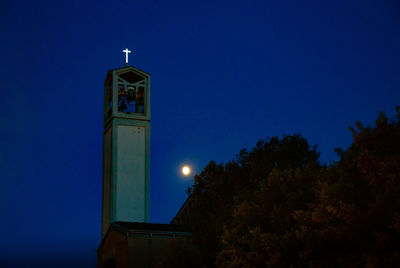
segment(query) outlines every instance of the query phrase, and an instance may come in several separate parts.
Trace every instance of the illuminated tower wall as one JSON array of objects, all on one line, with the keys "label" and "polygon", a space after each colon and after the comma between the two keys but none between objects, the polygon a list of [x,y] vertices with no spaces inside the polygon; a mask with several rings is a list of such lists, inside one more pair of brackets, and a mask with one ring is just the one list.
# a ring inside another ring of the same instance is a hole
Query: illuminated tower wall
[{"label": "illuminated tower wall", "polygon": [[130,66],[108,71],[104,84],[104,124],[103,147],[103,187],[102,210],[102,238],[107,231],[110,224],[117,221],[132,222],[149,222],[149,205],[150,165],[150,75],[145,72]]}]

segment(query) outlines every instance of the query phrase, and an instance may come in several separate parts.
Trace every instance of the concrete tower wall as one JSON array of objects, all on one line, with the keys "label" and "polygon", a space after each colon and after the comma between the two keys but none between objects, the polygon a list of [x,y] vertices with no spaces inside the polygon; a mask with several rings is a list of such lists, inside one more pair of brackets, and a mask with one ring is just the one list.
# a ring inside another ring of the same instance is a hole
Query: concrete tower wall
[{"label": "concrete tower wall", "polygon": [[111,199],[112,201],[111,191],[112,175],[111,177],[112,163],[112,129],[111,127],[106,130],[104,134],[103,161],[103,199],[102,204],[103,208],[102,227],[102,236],[104,236],[110,224],[111,214],[111,204],[112,206]]},{"label": "concrete tower wall", "polygon": [[117,173],[116,180],[115,217],[114,221],[145,222],[145,196],[146,192],[145,185],[145,162],[146,158],[145,143],[146,145],[145,139],[146,135],[144,127],[121,125],[117,125],[117,132],[116,144],[117,148],[116,167]]},{"label": "concrete tower wall", "polygon": [[132,66],[127,66],[122,68],[112,70],[108,72],[104,84],[104,123],[103,166],[103,197],[102,220],[102,237],[104,237],[111,224],[115,222],[149,222],[150,180],[150,75]]}]

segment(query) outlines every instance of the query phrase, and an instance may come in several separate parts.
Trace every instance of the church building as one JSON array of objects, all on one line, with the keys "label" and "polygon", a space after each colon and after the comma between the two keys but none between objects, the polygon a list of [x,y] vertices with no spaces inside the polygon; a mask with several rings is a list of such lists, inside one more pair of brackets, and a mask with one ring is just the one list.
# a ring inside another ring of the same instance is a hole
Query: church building
[{"label": "church building", "polygon": [[[150,102],[150,75],[142,70],[128,65],[128,57],[125,66],[121,68],[111,70],[107,73],[104,84],[104,116],[102,202],[102,240],[98,250],[98,268],[119,267],[154,267],[165,252],[169,244],[173,243],[186,248],[192,247],[191,234],[179,224],[163,224],[149,223],[150,209],[150,124],[151,115]],[[126,48],[126,58],[130,51]]]}]

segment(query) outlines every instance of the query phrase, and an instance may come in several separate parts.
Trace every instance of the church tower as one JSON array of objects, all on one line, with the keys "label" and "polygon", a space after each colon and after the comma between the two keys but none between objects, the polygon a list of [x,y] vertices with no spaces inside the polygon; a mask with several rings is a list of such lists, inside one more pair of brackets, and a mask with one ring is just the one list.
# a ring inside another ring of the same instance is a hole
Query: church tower
[{"label": "church tower", "polygon": [[149,222],[150,155],[150,74],[128,65],[122,68],[111,70],[107,73],[104,84],[104,124],[103,147],[103,182],[102,217],[102,235],[103,239],[111,223],[118,222]]}]

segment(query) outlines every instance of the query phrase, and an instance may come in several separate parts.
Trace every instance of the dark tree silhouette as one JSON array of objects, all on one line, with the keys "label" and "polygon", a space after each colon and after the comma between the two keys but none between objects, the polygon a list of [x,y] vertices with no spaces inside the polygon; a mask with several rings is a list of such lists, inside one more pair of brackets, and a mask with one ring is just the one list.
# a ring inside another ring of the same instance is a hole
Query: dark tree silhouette
[{"label": "dark tree silhouette", "polygon": [[[319,153],[316,151],[316,147],[311,147],[305,139],[299,135],[289,135],[280,139],[276,137],[260,140],[250,152],[243,150],[238,154],[236,159],[224,165],[211,161],[200,174],[195,176],[194,185],[188,191],[194,201],[194,207],[191,212],[189,224],[193,232],[194,239],[202,254],[203,266],[215,266],[216,257],[227,247],[227,241],[223,240],[238,219],[236,214],[239,209],[258,198],[260,187],[266,183],[271,172],[291,170],[303,170],[310,165],[316,168],[321,168],[318,162]],[[265,209],[273,209],[274,203],[270,200],[264,204],[260,205]],[[263,219],[265,215],[252,215],[253,218]],[[274,199],[269,194],[266,198],[257,200],[263,203],[267,198]],[[242,223],[246,225],[252,220],[247,217]],[[238,230],[237,237],[243,232]],[[276,209],[274,213],[279,213]]]},{"label": "dark tree silhouette", "polygon": [[285,136],[281,139],[275,137],[259,141],[251,151],[241,150],[236,159],[224,165],[211,161],[200,174],[195,176],[194,185],[188,191],[194,204],[189,214],[188,224],[193,232],[193,239],[201,254],[197,264],[202,267],[400,267],[400,108],[396,107],[397,113],[395,119],[388,119],[383,113],[379,114],[374,126],[366,126],[356,123],[356,128],[351,128],[354,140],[347,150],[337,149],[340,160],[327,167],[318,162],[319,154],[314,146],[310,146],[305,138],[298,135]]}]

